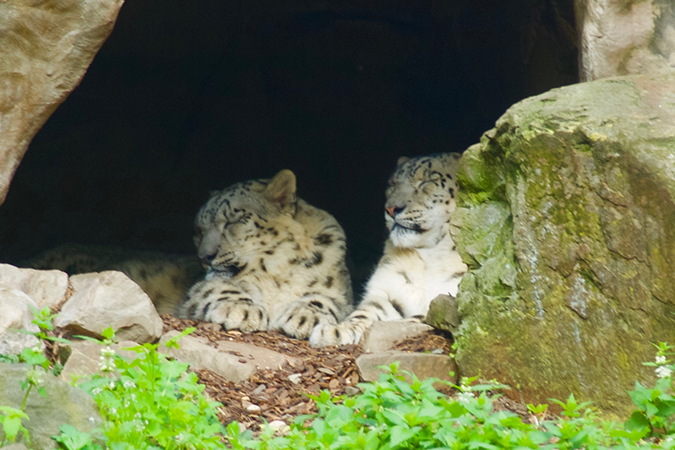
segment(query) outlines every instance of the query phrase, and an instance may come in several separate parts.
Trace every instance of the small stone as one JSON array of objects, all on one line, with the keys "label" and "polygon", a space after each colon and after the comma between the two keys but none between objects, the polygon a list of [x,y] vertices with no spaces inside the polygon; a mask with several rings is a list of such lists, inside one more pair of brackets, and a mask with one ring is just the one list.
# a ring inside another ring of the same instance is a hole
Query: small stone
[{"label": "small stone", "polygon": [[300,382],[302,375],[298,373],[290,375],[289,374],[288,378],[292,383],[297,384]]},{"label": "small stone", "polygon": [[454,297],[449,295],[440,295],[432,300],[426,317],[425,322],[435,328],[447,331],[453,334],[458,329],[460,322],[457,303]]},{"label": "small stone", "polygon": [[333,390],[338,388],[340,385],[339,381],[338,380],[334,378],[329,383],[329,389]]},{"label": "small stone", "polygon": [[398,320],[396,321],[383,321],[375,322],[366,332],[361,341],[361,345],[365,353],[373,353],[391,349],[397,342],[414,337],[418,336],[433,329],[428,325],[409,320]]},{"label": "small stone", "polygon": [[[363,354],[356,359],[356,364],[363,380],[368,381],[374,381],[378,380],[379,376],[383,371],[380,367],[389,365],[395,362],[400,362],[399,370],[413,373],[421,380],[429,378],[436,378],[453,382],[457,382],[456,376],[451,376],[450,373],[456,373],[456,367],[454,361],[448,355],[435,355],[424,353],[409,353],[397,351],[388,351],[371,354]],[[408,380],[409,376],[405,375]]]},{"label": "small stone", "polygon": [[362,391],[360,389],[354,386],[347,386],[345,389],[345,393],[349,396],[353,396],[358,394]]},{"label": "small stone", "polygon": [[257,405],[253,404],[249,404],[246,408],[246,410],[250,412],[257,413],[261,412],[261,408]]},{"label": "small stone", "polygon": [[290,432],[290,427],[284,421],[280,420],[274,420],[268,424],[268,426],[280,434],[286,434],[289,430]]}]

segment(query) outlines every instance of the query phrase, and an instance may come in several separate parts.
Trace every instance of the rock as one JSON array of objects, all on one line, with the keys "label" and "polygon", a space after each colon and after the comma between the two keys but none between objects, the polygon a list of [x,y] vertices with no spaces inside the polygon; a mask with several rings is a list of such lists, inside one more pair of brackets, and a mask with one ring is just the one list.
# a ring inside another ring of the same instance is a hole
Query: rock
[{"label": "rock", "polygon": [[18,443],[19,444],[14,444],[7,446],[2,447],[3,450],[28,450],[26,446],[22,444]]},{"label": "rock", "polygon": [[[100,350],[105,347],[92,341],[72,341],[69,345],[61,344],[63,349],[69,354],[59,378],[65,381],[70,382],[74,379],[95,374],[99,372],[100,368]],[[136,352],[122,349],[132,347],[139,345],[135,342],[131,341],[123,341],[110,346],[118,354],[130,360],[136,359]]]},{"label": "rock", "polygon": [[161,336],[163,323],[146,293],[135,283],[121,272],[105,271],[105,272],[76,275],[69,277],[73,288],[73,295],[63,306],[61,312],[54,322],[56,326],[66,328],[74,333],[100,338],[103,330],[110,326],[115,330],[117,339],[126,340],[142,343],[157,341]]},{"label": "rock", "polygon": [[429,325],[435,328],[453,333],[459,328],[460,321],[456,299],[449,295],[442,294],[433,299],[431,303],[425,321]]},{"label": "rock", "polygon": [[514,105],[480,141],[465,152],[460,165],[460,205],[453,218],[453,236],[464,261],[471,268],[460,284],[457,302],[462,322],[455,338],[459,371],[466,376],[480,375],[514,387],[505,393],[524,403],[549,403],[548,398],[566,399],[573,392],[578,401],[590,401],[606,412],[624,416],[633,409],[626,390],[633,388],[636,379],[650,384],[654,379],[653,369],[641,363],[654,360],[653,342],[672,341],[675,324],[675,120],[675,72],[664,74],[613,78],[556,89]]},{"label": "rock", "polygon": [[97,51],[111,32],[119,10],[122,6],[123,0],[49,0],[42,2],[33,2],[26,0],[6,0],[0,3],[0,47],[2,51],[0,62],[0,162],[0,205],[4,200],[11,180],[32,138],[56,108],[79,83]]},{"label": "rock", "polygon": [[[56,448],[56,442],[52,440],[51,436],[60,434],[59,427],[64,424],[69,424],[83,432],[89,432],[101,424],[98,407],[92,398],[85,392],[55,377],[50,373],[43,374],[46,397],[42,397],[39,393],[34,390],[28,396],[25,411],[31,420],[22,422],[28,430],[31,440],[31,448],[44,449]],[[20,386],[30,368],[24,364],[12,364],[0,363],[0,404],[16,408],[20,408],[25,393],[21,390]],[[3,437],[2,427],[0,427],[0,443]]]},{"label": "rock", "polygon": [[580,77],[582,82],[621,75],[639,74],[675,69],[675,3],[661,0],[576,0],[575,5],[577,20],[577,28],[580,32]]},{"label": "rock", "polygon": [[[178,360],[191,364],[193,369],[207,369],[230,381],[236,382],[246,380],[255,371],[259,369],[277,369],[287,364],[289,358],[296,365],[302,362],[297,358],[289,357],[268,349],[244,343],[224,341],[218,342],[215,348],[207,339],[200,337],[186,336],[177,341],[181,349],[162,349],[167,353]],[[174,330],[162,336],[161,343],[165,342],[180,333]]]},{"label": "rock", "polygon": [[[369,354],[363,354],[356,359],[356,363],[362,380],[367,381],[377,381],[380,374],[385,373],[379,366],[388,366],[395,362],[399,362],[399,370],[413,373],[421,380],[429,378],[436,378],[449,381],[456,384],[457,378],[455,374],[456,368],[454,361],[448,355],[435,355],[423,353],[410,353],[398,351],[386,351]],[[410,381],[410,379],[406,374],[406,379]]]},{"label": "rock", "polygon": [[17,289],[28,295],[37,305],[40,310],[46,306],[52,307],[65,300],[68,293],[68,274],[57,270],[45,270],[21,269],[8,264],[0,264],[0,287]]},{"label": "rock", "polygon": [[406,320],[398,320],[396,321],[379,321],[374,323],[366,332],[361,340],[361,344],[364,352],[369,353],[373,353],[388,350],[393,347],[396,343],[409,338],[421,335],[424,332],[432,330],[430,326],[417,322]]},{"label": "rock", "polygon": [[37,304],[25,293],[17,289],[0,288],[0,326],[0,354],[9,355],[18,355],[26,348],[33,347],[41,343],[35,336],[21,333],[17,330],[25,330],[35,332],[39,331],[39,327],[32,323],[34,316],[30,307],[37,309]]}]

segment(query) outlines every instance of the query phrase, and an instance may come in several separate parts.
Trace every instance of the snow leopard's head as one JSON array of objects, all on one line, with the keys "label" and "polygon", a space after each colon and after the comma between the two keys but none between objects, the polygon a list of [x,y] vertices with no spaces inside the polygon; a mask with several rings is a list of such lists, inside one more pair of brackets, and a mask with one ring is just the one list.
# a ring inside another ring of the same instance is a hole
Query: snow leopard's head
[{"label": "snow leopard's head", "polygon": [[386,191],[385,218],[391,242],[398,247],[427,248],[434,247],[448,232],[450,218],[456,207],[457,182],[456,177],[460,153],[445,153],[408,159],[403,157],[398,160],[398,165],[388,182]]}]

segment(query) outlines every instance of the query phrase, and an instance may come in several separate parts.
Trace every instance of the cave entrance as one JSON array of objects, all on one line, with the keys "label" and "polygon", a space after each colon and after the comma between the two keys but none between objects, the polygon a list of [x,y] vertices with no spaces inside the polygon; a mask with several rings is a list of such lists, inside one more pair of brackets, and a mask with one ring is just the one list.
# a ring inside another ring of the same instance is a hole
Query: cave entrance
[{"label": "cave entrance", "polygon": [[334,214],[345,228],[353,260],[362,265],[376,263],[384,237],[382,213],[385,182],[398,157],[462,150],[476,141],[511,104],[523,98],[578,80],[572,0],[462,0],[325,2],[316,0],[278,2],[151,0],[134,0],[124,4],[115,28],[80,85],[58,109],[34,139],[14,179],[6,201],[0,211],[0,259],[12,263],[61,243],[110,244],[134,248],[191,253],[193,216],[210,192],[244,179],[270,177],[285,167],[297,174],[300,197]]}]

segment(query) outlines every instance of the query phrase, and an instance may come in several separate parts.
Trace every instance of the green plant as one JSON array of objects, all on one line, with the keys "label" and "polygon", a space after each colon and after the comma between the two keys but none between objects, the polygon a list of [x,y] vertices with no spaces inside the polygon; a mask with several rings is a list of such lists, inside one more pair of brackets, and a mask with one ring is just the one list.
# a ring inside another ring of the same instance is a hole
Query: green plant
[{"label": "green plant", "polygon": [[[126,349],[136,352],[136,358],[129,361],[116,354],[109,346],[113,339],[113,331],[109,328],[103,332],[105,346],[101,351],[101,372],[81,386],[98,402],[104,422],[99,438],[103,440],[108,448],[121,449],[207,449],[222,448],[221,437],[222,426],[217,419],[217,408],[220,403],[207,401],[203,394],[204,386],[197,383],[197,375],[187,371],[187,364],[171,360],[157,350],[160,344],[145,344]],[[188,329],[164,344],[170,348],[178,348],[177,340],[195,329]],[[84,442],[85,437],[78,436],[79,442]]]},{"label": "green plant", "polygon": [[[419,380],[409,373],[412,382],[407,383],[397,369],[396,365],[392,365],[388,374],[381,376],[379,382],[360,384],[363,393],[351,398],[333,397],[326,390],[313,397],[318,407],[318,415],[297,417],[288,432],[281,434],[268,427],[255,439],[250,431],[241,432],[237,423],[228,424],[226,436],[232,449],[292,449],[296,450],[309,449],[487,449],[631,449],[664,448],[663,442],[646,442],[644,430],[627,430],[620,424],[598,420],[588,403],[578,403],[572,395],[566,402],[555,401],[563,410],[562,416],[553,420],[538,420],[528,424],[519,416],[507,411],[494,411],[493,404],[494,397],[487,393],[504,387],[492,384],[472,386],[473,379],[463,380],[456,388],[458,392],[455,398],[446,397],[434,389],[433,383],[440,380]],[[529,405],[532,413],[542,417],[547,405]]]},{"label": "green plant", "polygon": [[0,406],[0,422],[2,426],[4,434],[4,438],[0,443],[0,447],[4,446],[6,442],[14,443],[20,431],[23,435],[26,443],[30,444],[30,438],[27,429],[23,426],[22,421],[24,419],[29,420],[28,416],[21,410],[7,406]]},{"label": "green plant", "polygon": [[675,397],[673,397],[673,382],[672,375],[675,367],[668,358],[672,353],[673,347],[666,343],[662,342],[654,345],[657,349],[657,354],[654,362],[647,362],[642,364],[654,367],[657,378],[656,385],[652,388],[648,388],[636,381],[634,390],[629,392],[632,401],[638,408],[631,416],[627,423],[627,428],[631,430],[646,429],[648,434],[652,436],[665,438],[675,434]]},{"label": "green plant", "polygon": [[46,393],[43,385],[45,372],[50,369],[50,362],[45,356],[42,349],[42,340],[68,342],[62,339],[49,336],[45,332],[53,330],[52,320],[54,317],[47,306],[41,311],[30,307],[35,317],[32,322],[38,326],[38,331],[34,332],[23,330],[18,331],[27,334],[31,334],[40,340],[36,346],[24,349],[18,356],[12,355],[0,355],[0,362],[23,362],[30,366],[20,387],[25,393],[19,410],[8,406],[0,406],[0,418],[5,436],[0,446],[4,446],[5,442],[14,443],[20,431],[28,444],[30,440],[28,430],[22,425],[22,420],[29,420],[29,416],[25,412],[26,403],[32,390],[36,388],[38,393],[44,397]]},{"label": "green plant", "polygon": [[65,424],[60,427],[61,435],[51,436],[59,445],[62,448],[69,450],[102,450],[103,448],[93,440],[92,434],[80,431],[71,425]]}]

